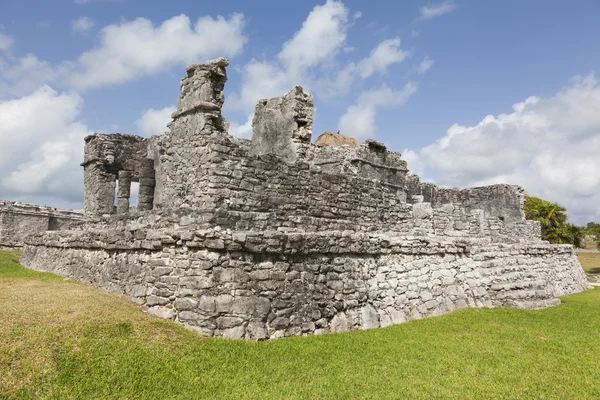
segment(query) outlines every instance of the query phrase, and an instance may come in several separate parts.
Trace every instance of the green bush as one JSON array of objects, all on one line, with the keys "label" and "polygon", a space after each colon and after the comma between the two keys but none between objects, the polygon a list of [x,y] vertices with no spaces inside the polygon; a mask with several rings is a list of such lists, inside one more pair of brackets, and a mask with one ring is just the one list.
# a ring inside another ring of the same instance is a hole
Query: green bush
[{"label": "green bush", "polygon": [[536,197],[528,196],[527,195],[524,208],[525,214],[527,219],[540,221],[542,229],[542,239],[547,240],[551,243],[560,244],[571,244],[577,247],[582,247],[584,238],[589,228],[580,227],[567,222],[566,209],[558,204],[554,203]]}]

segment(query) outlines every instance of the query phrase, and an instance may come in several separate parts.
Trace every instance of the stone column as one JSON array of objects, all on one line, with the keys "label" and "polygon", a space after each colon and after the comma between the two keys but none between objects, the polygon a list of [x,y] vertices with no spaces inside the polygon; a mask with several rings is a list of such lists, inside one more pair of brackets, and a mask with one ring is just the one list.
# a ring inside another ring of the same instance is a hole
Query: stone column
[{"label": "stone column", "polygon": [[153,210],[154,197],[155,181],[154,160],[148,159],[144,159],[140,173],[139,187],[138,208],[139,211]]},{"label": "stone column", "polygon": [[125,214],[129,212],[131,187],[131,181],[133,176],[133,172],[129,171],[119,171],[118,176],[117,208],[117,214]]},{"label": "stone column", "polygon": [[84,209],[86,214],[93,214],[97,215],[114,213],[114,204],[116,184],[116,175],[106,171],[102,164],[93,162],[84,165]]},{"label": "stone column", "polygon": [[295,86],[292,90],[283,96],[274,98],[261,100],[257,103],[252,124],[253,131],[252,142],[252,153],[256,155],[272,154],[289,162],[294,162],[302,153],[303,145],[309,144],[311,140],[314,109],[314,98],[309,94],[304,92],[301,86]]}]

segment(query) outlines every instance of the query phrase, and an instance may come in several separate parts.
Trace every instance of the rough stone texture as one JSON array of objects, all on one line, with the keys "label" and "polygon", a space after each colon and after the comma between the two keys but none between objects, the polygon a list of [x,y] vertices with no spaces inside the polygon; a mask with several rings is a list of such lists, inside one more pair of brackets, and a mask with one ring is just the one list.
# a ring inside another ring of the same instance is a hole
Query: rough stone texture
[{"label": "rough stone texture", "polygon": [[256,155],[273,154],[286,161],[292,162],[296,160],[301,144],[306,144],[311,142],[314,101],[312,96],[304,92],[301,86],[296,86],[288,93],[281,97],[260,100],[256,106],[253,121],[252,153]]},{"label": "rough stone texture", "polygon": [[[152,209],[155,182],[154,171],[154,165],[153,154],[150,147],[154,140],[134,135],[116,134],[96,134],[88,135],[85,139],[84,162],[80,165],[84,166],[84,210],[86,214],[112,214],[116,212],[127,213],[129,209],[129,189],[131,182],[140,182],[139,199],[139,205],[141,209],[147,210]],[[123,191],[118,194],[117,199],[121,201],[115,206],[115,199],[116,181],[121,177],[127,181],[121,186]]]},{"label": "rough stone texture", "polygon": [[327,232],[317,233],[248,232],[244,235],[219,230],[193,231],[138,231],[127,228],[110,236],[89,231],[84,238],[78,231],[63,235],[52,232],[32,238],[23,255],[24,262],[31,268],[53,272],[118,293],[124,293],[151,308],[153,314],[167,316],[188,325],[197,327],[206,335],[260,339],[313,333],[317,328],[335,332],[361,328],[366,329],[446,313],[458,308],[507,306],[525,308],[539,308],[560,303],[555,297],[587,289],[586,278],[570,246],[542,243],[494,243],[484,239],[440,240],[435,238],[396,236],[378,233]]},{"label": "rough stone texture", "polygon": [[[524,192],[520,187],[501,185],[469,189],[446,189],[421,181],[409,173],[400,153],[388,151],[383,144],[369,140],[359,146],[323,147],[309,143],[312,120],[312,97],[298,87],[282,97],[259,102],[255,113],[253,141],[235,139],[227,134],[227,123],[221,114],[227,61],[220,59],[189,67],[181,85],[182,93],[167,134],[149,139],[95,134],[86,147],[86,192],[92,200],[85,220],[66,231],[41,233],[27,237],[22,260],[30,268],[54,272],[118,293],[124,293],[158,317],[171,318],[206,335],[255,340],[383,326],[447,312],[463,307],[506,306],[537,309],[558,303],[557,296],[588,289],[586,278],[572,248],[542,242],[539,223],[523,219]],[[119,213],[114,214],[114,203],[98,208],[105,191],[114,193],[117,176],[122,180],[139,178],[148,205],[125,211],[126,190],[119,190]],[[120,154],[130,154],[133,165],[120,164]]]},{"label": "rough stone texture", "polygon": [[219,111],[224,103],[224,96],[223,91],[227,77],[225,68],[230,63],[224,58],[220,58],[208,61],[204,64],[192,64],[186,69],[187,75],[181,81],[181,94],[177,103],[177,110],[171,115],[175,119],[183,115],[200,111]]},{"label": "rough stone texture", "polygon": [[54,208],[45,206],[6,201],[0,200],[0,248],[22,248],[26,235],[52,230],[67,229],[71,224],[82,220],[83,214],[78,211]]},{"label": "rough stone texture", "polygon": [[314,144],[321,146],[342,146],[357,147],[361,145],[356,139],[342,135],[341,134],[327,131],[322,134],[315,140]]}]

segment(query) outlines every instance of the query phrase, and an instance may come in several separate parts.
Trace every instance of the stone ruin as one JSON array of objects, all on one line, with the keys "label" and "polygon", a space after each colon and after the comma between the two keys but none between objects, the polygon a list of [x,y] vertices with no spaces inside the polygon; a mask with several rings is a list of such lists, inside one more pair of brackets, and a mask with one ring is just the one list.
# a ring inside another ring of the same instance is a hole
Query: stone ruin
[{"label": "stone ruin", "polygon": [[55,208],[46,206],[0,200],[0,249],[19,249],[23,247],[24,239],[27,235],[49,231],[67,229],[74,222],[83,220],[83,214],[79,211]]},{"label": "stone ruin", "polygon": [[[28,235],[21,260],[29,268],[56,273],[113,292],[125,294],[153,315],[172,319],[205,335],[255,340],[379,327],[450,312],[458,308],[507,306],[531,309],[559,304],[557,297],[589,289],[586,277],[571,245],[553,245],[541,240],[539,223],[525,220],[523,209],[525,192],[517,186],[497,185],[467,189],[445,188],[422,182],[408,171],[406,161],[379,142],[368,140],[358,146],[321,146],[311,143],[314,98],[297,86],[282,97],[259,101],[255,111],[252,140],[237,139],[228,134],[228,123],[221,114],[228,61],[222,58],[188,67],[169,132],[150,139],[129,135],[96,134],[86,137],[84,162],[85,180],[85,219],[68,229]],[[139,182],[139,202],[137,210],[129,206],[131,182]]]}]

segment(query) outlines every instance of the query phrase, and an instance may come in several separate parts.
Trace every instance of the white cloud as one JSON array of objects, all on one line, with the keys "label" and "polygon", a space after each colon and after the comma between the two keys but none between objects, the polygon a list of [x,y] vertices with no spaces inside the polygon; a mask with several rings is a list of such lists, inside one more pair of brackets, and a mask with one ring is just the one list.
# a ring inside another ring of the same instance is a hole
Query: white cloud
[{"label": "white cloud", "polygon": [[452,125],[446,135],[420,151],[421,160],[440,184],[465,187],[498,183],[518,184],[524,187],[528,193],[564,205],[573,219],[581,223],[594,219],[600,220],[600,156],[600,100],[600,87],[593,74],[584,78],[578,77],[570,85],[551,97],[547,98],[530,97],[523,102],[515,104],[512,113],[486,116],[475,126]]},{"label": "white cloud", "polygon": [[135,123],[138,128],[138,133],[143,136],[150,136],[163,133],[168,131],[167,125],[171,120],[171,115],[177,108],[173,106],[168,106],[159,110],[152,109],[145,110],[140,117]]},{"label": "white cloud", "polygon": [[448,0],[441,3],[431,4],[420,8],[420,15],[422,19],[431,19],[443,15],[452,11],[457,7],[451,0]]},{"label": "white cloud", "polygon": [[429,70],[433,65],[434,64],[434,60],[429,58],[427,55],[421,62],[418,67],[416,71],[422,74]]},{"label": "white cloud", "polygon": [[4,58],[0,57],[0,99],[13,96],[22,96],[30,93],[44,84],[56,82],[62,74],[68,70],[68,64],[63,64],[54,66],[47,62],[40,60],[32,53],[20,58],[10,57]]},{"label": "white cloud", "polygon": [[[123,83],[127,81],[162,72],[172,66],[203,62],[217,56],[232,56],[240,52],[247,38],[243,35],[244,19],[242,14],[234,14],[228,19],[221,17],[200,17],[192,27],[189,17],[181,15],[172,18],[155,27],[150,20],[142,18],[104,27],[100,34],[100,45],[96,48],[82,53],[76,61],[65,61],[58,64],[51,64],[37,58],[33,53],[19,59],[11,56],[0,57],[0,99],[10,96],[21,96],[29,93],[42,84],[51,84],[58,87],[73,89],[80,92],[87,89]],[[88,29],[90,20],[77,25],[73,24],[74,29]]]},{"label": "white cloud", "polygon": [[408,167],[410,173],[422,177],[425,172],[425,167],[421,159],[420,154],[410,149],[404,149],[401,154],[403,159],[407,162]]},{"label": "white cloud", "polygon": [[400,49],[400,38],[391,39],[385,40],[372,50],[369,56],[356,64],[359,75],[363,78],[369,77],[376,72],[382,73],[386,72],[388,67],[393,64],[402,62],[408,57],[409,53]]},{"label": "white cloud", "polygon": [[[242,83],[240,91],[229,97],[225,106],[244,111],[250,115],[258,100],[282,95],[295,85],[300,85],[317,97],[331,98],[344,96],[358,82],[376,74],[384,74],[391,65],[401,62],[410,54],[400,48],[400,38],[385,39],[373,49],[368,56],[356,62],[348,62],[344,65],[336,58],[341,54],[347,54],[352,47],[346,43],[347,32],[356,18],[360,17],[360,13],[354,13],[353,18],[349,19],[349,10],[339,1],[328,0],[324,5],[314,7],[298,31],[285,43],[275,59],[261,61],[253,59],[242,68]],[[235,132],[248,127],[247,123],[232,123]]]},{"label": "white cloud", "polygon": [[230,123],[229,134],[236,137],[247,139],[251,139],[253,134],[252,123],[253,119],[253,115],[250,115],[245,123],[241,125],[234,122]]},{"label": "white cloud", "polygon": [[251,112],[258,100],[285,94],[293,85],[311,86],[313,81],[308,70],[326,64],[331,64],[336,55],[342,51],[345,46],[346,34],[350,24],[348,17],[348,11],[341,2],[329,0],[323,5],[314,7],[300,28],[289,41],[285,42],[275,60],[265,61],[252,60],[242,68],[243,80],[241,89],[239,94],[234,94],[228,102],[228,106]]},{"label": "white cloud", "polygon": [[9,49],[13,44],[14,43],[14,39],[10,36],[9,35],[0,33],[0,51],[5,51]]},{"label": "white cloud", "polygon": [[317,6],[311,11],[299,30],[295,33],[293,38],[285,43],[278,57],[282,64],[293,73],[312,66],[326,59],[330,59],[337,54],[345,41],[348,27],[348,11],[341,2],[328,0],[325,5]]},{"label": "white cloud", "polygon": [[101,32],[100,46],[95,49],[85,52],[78,58],[76,68],[69,78],[70,84],[79,90],[119,83],[160,72],[175,64],[199,62],[218,56],[232,56],[240,52],[246,40],[242,32],[245,20],[241,14],[233,14],[229,19],[206,17],[199,18],[193,26],[186,15],[180,15],[172,18],[155,27],[150,20],[142,18],[104,27]]},{"label": "white cloud", "polygon": [[345,114],[340,118],[338,125],[340,133],[344,135],[356,138],[369,138],[374,136],[376,132],[376,125],[375,123],[376,111],[378,107],[395,107],[405,102],[417,90],[417,86],[413,83],[409,81],[401,90],[395,91],[386,86],[384,86],[379,89],[367,91],[362,93],[355,104],[348,107]]},{"label": "white cloud", "polygon": [[10,101],[0,102],[0,146],[2,153],[0,160],[0,198],[20,199],[24,201],[51,201],[58,205],[67,203],[71,205],[81,202],[82,192],[82,169],[79,165],[83,153],[84,137],[92,132],[77,120],[83,101],[77,94],[67,93],[58,93],[48,86],[43,86],[30,95]]},{"label": "white cloud", "polygon": [[84,34],[90,31],[95,25],[94,21],[91,18],[87,17],[80,17],[75,20],[72,21],[71,26],[72,30],[77,33]]}]

